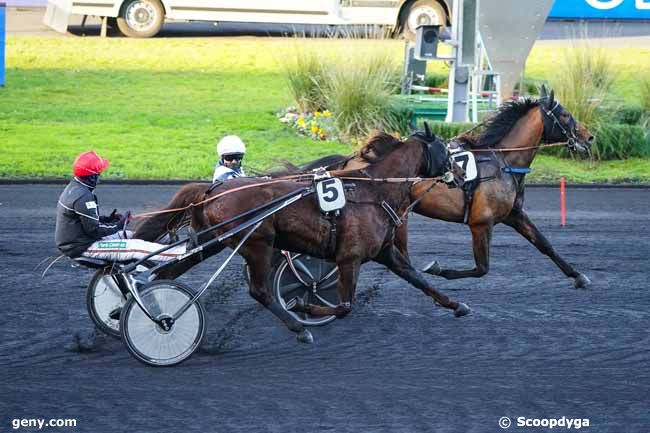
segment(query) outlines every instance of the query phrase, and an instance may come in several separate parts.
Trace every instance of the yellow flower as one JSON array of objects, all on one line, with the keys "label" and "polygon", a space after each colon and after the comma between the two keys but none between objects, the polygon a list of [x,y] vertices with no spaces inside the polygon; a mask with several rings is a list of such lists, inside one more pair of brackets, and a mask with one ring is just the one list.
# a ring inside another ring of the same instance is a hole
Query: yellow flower
[{"label": "yellow flower", "polygon": [[327,110],[323,112],[323,116],[327,118],[331,117],[331,112],[328,110]]},{"label": "yellow flower", "polygon": [[319,129],[317,125],[313,125],[311,128],[312,133],[315,134],[319,131]]}]

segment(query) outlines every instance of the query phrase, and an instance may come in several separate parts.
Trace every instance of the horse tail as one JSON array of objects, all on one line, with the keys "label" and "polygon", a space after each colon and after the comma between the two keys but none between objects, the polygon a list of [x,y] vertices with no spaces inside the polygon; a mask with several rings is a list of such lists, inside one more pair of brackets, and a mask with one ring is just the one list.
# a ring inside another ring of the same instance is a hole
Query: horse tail
[{"label": "horse tail", "polygon": [[209,186],[204,183],[192,183],[183,186],[179,189],[165,208],[161,209],[161,213],[156,214],[145,218],[136,224],[134,238],[142,239],[148,241],[154,241],[166,232],[179,226],[188,216],[193,214],[191,204],[200,202],[204,197]]}]

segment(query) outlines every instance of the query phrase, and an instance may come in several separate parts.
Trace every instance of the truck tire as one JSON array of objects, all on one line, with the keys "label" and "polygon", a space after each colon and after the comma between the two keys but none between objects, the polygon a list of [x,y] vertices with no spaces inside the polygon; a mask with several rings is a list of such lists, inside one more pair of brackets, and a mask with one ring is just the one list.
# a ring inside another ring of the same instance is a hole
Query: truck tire
[{"label": "truck tire", "polygon": [[446,25],[448,20],[447,13],[443,5],[436,0],[417,0],[406,5],[400,14],[399,26],[405,39],[415,41],[417,27],[421,25]]},{"label": "truck tire", "polygon": [[165,14],[164,9],[158,0],[126,0],[123,4],[120,12],[120,16],[117,19],[117,26],[122,34],[128,37],[143,38],[151,37],[157,34],[160,30],[163,24]]}]

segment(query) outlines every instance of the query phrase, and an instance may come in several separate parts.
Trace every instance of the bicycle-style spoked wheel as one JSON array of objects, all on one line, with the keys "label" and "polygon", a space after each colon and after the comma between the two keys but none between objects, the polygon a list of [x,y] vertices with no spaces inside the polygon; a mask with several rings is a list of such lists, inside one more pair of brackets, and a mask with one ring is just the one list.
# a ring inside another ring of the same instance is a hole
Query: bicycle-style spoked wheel
[{"label": "bicycle-style spoked wheel", "polygon": [[89,283],[86,293],[86,301],[89,316],[99,330],[113,337],[120,338],[119,321],[122,307],[126,301],[126,297],[122,292],[111,274],[110,268],[98,269]]},{"label": "bicycle-style spoked wheel", "polygon": [[[112,274],[113,270],[111,266],[102,269],[98,269],[91,280],[87,288],[86,295],[86,303],[89,316],[98,329],[106,334],[116,338],[120,338],[120,332],[119,328],[121,311],[130,294],[123,292]],[[150,262],[145,262],[136,268],[136,272],[143,272],[154,265]]]},{"label": "bicycle-style spoked wheel", "polygon": [[[194,293],[189,287],[172,280],[158,280],[143,286],[139,294],[144,305],[151,314],[157,321],[152,321],[142,310],[133,297],[129,299],[123,309],[120,322],[122,338],[130,353],[138,360],[152,366],[170,366],[178,364],[191,356],[200,344],[205,332],[205,312],[198,300],[189,306],[185,312],[174,320],[173,316],[193,297]],[[161,325],[159,321],[163,321],[165,326]]]},{"label": "bicycle-style spoked wheel", "polygon": [[[338,269],[335,263],[318,258],[300,254],[293,254],[291,263],[287,260],[282,260],[274,272],[273,283],[274,294],[284,308],[286,309],[286,303],[297,297],[301,298],[305,303],[335,307],[338,303],[337,285],[338,277]],[[312,316],[308,314],[289,311],[298,320],[306,326],[320,326],[335,320],[336,316]]]}]

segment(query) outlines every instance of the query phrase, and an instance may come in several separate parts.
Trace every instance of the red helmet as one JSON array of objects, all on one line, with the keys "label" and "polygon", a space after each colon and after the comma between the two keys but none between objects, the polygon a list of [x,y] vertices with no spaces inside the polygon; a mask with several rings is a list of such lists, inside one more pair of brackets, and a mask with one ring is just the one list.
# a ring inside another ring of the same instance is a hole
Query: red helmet
[{"label": "red helmet", "polygon": [[109,164],[109,161],[100,157],[95,151],[88,151],[80,154],[75,160],[73,166],[73,172],[75,176],[83,177],[101,173]]}]

